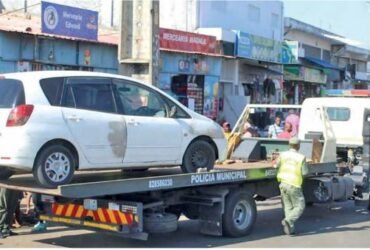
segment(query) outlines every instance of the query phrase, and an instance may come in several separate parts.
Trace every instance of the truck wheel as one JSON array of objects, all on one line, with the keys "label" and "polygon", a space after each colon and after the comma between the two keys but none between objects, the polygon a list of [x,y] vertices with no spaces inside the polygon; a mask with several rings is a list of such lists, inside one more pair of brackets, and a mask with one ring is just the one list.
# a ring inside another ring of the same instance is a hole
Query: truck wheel
[{"label": "truck wheel", "polygon": [[47,188],[54,188],[60,185],[66,184],[70,182],[73,176],[74,171],[76,167],[75,160],[72,153],[67,147],[60,145],[52,145],[42,150],[38,157],[37,157],[33,171],[33,175],[40,185]]},{"label": "truck wheel", "polygon": [[198,140],[193,142],[192,142],[187,149],[183,157],[183,162],[181,168],[184,173],[193,173],[197,171],[197,169],[204,168],[208,169],[209,170],[213,169],[215,161],[215,151],[213,147],[207,142],[202,140]]},{"label": "truck wheel", "polygon": [[10,178],[10,177],[16,172],[12,170],[5,167],[1,167],[0,170],[0,180],[6,180]]},{"label": "truck wheel", "polygon": [[225,206],[225,211],[223,215],[223,231],[224,235],[232,237],[239,237],[244,236],[249,234],[253,228],[257,215],[256,204],[252,196],[245,192],[239,191],[235,191],[228,194],[226,199]]},{"label": "truck wheel", "polygon": [[148,233],[167,233],[176,231],[178,227],[178,218],[175,214],[167,213],[147,213],[149,214],[144,214],[144,231]]}]

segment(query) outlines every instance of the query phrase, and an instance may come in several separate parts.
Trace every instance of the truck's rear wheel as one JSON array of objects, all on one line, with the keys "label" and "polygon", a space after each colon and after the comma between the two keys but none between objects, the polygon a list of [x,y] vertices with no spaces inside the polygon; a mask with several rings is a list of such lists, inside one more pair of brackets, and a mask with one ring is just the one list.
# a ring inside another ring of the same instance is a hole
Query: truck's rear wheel
[{"label": "truck's rear wheel", "polygon": [[237,237],[244,236],[249,234],[253,228],[257,215],[256,204],[252,196],[246,192],[238,191],[234,191],[229,193],[226,199],[225,206],[225,211],[223,215],[223,231],[224,235],[232,237]]},{"label": "truck's rear wheel", "polygon": [[192,173],[197,172],[197,169],[204,168],[208,169],[209,170],[213,169],[216,157],[214,148],[207,142],[203,140],[197,140],[193,142],[192,142],[187,149],[183,157],[183,162],[181,167],[183,172],[186,173]]},{"label": "truck's rear wheel", "polygon": [[73,176],[74,171],[76,167],[75,160],[72,153],[68,148],[62,145],[52,145],[42,150],[36,160],[33,172],[35,179],[43,186],[49,188],[54,188],[60,185],[66,184],[70,182]]}]

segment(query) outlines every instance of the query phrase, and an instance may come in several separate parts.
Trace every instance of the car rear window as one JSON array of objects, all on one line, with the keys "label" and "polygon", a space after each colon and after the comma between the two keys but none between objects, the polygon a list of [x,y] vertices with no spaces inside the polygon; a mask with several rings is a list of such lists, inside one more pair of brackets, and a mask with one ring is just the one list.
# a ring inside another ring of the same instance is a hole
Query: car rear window
[{"label": "car rear window", "polygon": [[57,78],[49,78],[40,80],[40,84],[43,91],[51,106],[58,106],[60,105],[62,93],[63,89],[64,77],[59,77]]},{"label": "car rear window", "polygon": [[19,105],[24,104],[25,104],[25,97],[23,85],[21,81],[12,79],[0,79],[0,108],[12,108]]}]

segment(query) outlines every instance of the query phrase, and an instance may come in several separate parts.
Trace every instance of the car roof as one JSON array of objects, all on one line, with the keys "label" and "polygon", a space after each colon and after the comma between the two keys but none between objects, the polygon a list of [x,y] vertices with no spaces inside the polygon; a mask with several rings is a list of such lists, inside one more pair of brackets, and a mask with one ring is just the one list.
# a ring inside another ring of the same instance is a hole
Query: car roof
[{"label": "car roof", "polygon": [[125,79],[143,83],[143,82],[137,80],[129,77],[116,74],[104,73],[99,72],[83,71],[71,71],[67,70],[69,71],[37,71],[21,72],[9,73],[1,74],[0,76],[4,76],[6,78],[26,78],[30,77],[38,79],[41,79],[55,77],[64,77],[81,76],[85,76],[106,77],[112,77]]},{"label": "car roof", "polygon": [[356,105],[370,106],[370,100],[369,98],[357,97],[319,97],[315,98],[308,98],[303,102],[302,106],[312,105],[315,106],[319,105],[336,106],[349,107],[351,106],[356,107]]}]

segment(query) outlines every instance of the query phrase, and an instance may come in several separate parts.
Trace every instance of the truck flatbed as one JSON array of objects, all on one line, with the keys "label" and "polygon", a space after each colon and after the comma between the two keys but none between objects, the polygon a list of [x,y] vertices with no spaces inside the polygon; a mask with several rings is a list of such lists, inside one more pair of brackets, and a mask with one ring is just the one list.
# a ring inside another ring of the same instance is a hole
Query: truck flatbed
[{"label": "truck flatbed", "polygon": [[[236,162],[231,164],[217,165],[213,171],[207,172],[183,174],[179,168],[163,168],[149,169],[148,171],[123,174],[120,170],[108,171],[91,171],[87,172],[81,171],[76,173],[72,183],[53,189],[44,188],[38,185],[31,174],[21,175],[16,175],[7,180],[0,181],[0,186],[11,189],[55,196],[61,196],[69,198],[82,198],[121,194],[136,193],[160,190],[166,190],[190,187],[213,185],[229,183],[229,184],[247,181],[255,181],[274,178],[276,177],[276,170],[271,162],[264,161],[262,162]],[[327,173],[336,171],[334,164],[314,164],[309,167],[311,174]]]}]

